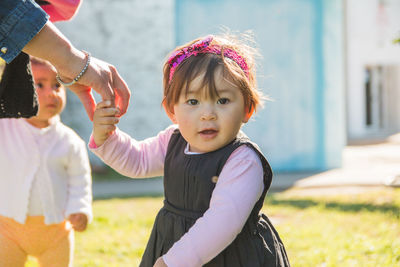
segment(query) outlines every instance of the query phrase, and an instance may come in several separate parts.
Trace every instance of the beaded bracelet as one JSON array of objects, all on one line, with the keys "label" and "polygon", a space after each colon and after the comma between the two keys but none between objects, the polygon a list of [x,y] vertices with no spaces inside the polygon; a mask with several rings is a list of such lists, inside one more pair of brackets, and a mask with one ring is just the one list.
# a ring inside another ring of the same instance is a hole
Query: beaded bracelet
[{"label": "beaded bracelet", "polygon": [[85,51],[83,51],[85,54],[87,58],[86,64],[85,65],[81,71],[71,82],[67,83],[61,80],[61,79],[58,73],[56,75],[56,80],[61,84],[64,86],[70,86],[76,83],[83,75],[86,71],[90,63],[91,57],[90,53]]}]

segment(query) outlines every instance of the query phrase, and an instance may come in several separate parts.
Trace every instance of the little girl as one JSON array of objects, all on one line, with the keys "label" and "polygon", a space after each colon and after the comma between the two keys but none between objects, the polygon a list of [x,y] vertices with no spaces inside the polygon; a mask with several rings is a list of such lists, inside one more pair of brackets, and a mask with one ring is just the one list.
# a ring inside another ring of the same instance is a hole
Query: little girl
[{"label": "little girl", "polygon": [[259,213],[263,205],[264,199],[272,179],[271,168],[256,144],[252,143],[240,130],[242,124],[247,122],[260,103],[261,97],[256,87],[256,83],[252,49],[229,36],[207,36],[175,49],[164,66],[164,96],[163,105],[167,114],[174,124],[154,137],[141,141],[136,141],[116,128],[118,110],[112,107],[109,101],[99,103],[94,116],[93,134],[89,146],[103,161],[124,175],[132,177],[147,177],[164,175],[164,205],[156,217],[153,229],[140,265],[144,267],[159,266],[224,266],[228,267],[243,266],[249,267],[266,266],[289,266],[289,262],[283,245],[276,231],[266,216]]}]

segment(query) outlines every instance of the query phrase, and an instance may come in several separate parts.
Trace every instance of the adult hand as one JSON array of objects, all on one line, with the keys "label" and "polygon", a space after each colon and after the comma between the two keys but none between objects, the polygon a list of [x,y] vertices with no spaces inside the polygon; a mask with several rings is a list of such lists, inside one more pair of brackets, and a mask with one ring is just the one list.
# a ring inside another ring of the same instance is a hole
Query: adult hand
[{"label": "adult hand", "polygon": [[[126,83],[121,77],[114,66],[107,63],[96,58],[92,58],[91,62],[87,70],[77,83],[69,87],[74,93],[76,93],[83,104],[90,119],[93,120],[93,116],[95,108],[95,100],[91,92],[91,88],[101,95],[103,100],[111,100],[113,104],[120,109],[120,115],[126,114],[130,99],[130,91]],[[24,47],[23,51],[31,55],[47,60],[55,66],[61,78],[65,82],[70,82],[80,73],[85,64],[87,59],[84,53],[73,46],[69,41],[51,22],[47,22],[40,32]]]},{"label": "adult hand", "polygon": [[[130,97],[130,91],[126,83],[119,74],[114,66],[107,63],[96,58],[92,57],[89,67],[82,77],[73,85],[68,88],[75,93],[79,98],[84,106],[89,117],[92,121],[96,103],[91,91],[91,88],[101,95],[103,100],[110,100],[114,106],[119,108],[119,116],[125,114],[129,105]],[[74,76],[69,75],[70,79],[66,79],[62,70],[58,70],[62,79],[68,82],[74,78]],[[81,69],[82,69],[85,62],[80,61]],[[79,71],[75,72],[79,74]]]},{"label": "adult hand", "polygon": [[69,215],[68,219],[72,225],[74,230],[80,232],[84,231],[87,227],[88,220],[86,215],[82,213],[75,213],[70,215]]}]

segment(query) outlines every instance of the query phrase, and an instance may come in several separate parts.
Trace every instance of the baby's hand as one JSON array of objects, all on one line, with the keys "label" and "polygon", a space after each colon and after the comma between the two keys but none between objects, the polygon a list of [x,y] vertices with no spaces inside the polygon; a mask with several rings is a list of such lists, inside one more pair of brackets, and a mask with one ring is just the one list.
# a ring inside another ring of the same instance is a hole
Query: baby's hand
[{"label": "baby's hand", "polygon": [[93,135],[94,141],[97,146],[101,146],[112,133],[116,128],[115,124],[119,123],[119,117],[116,117],[120,114],[119,109],[111,106],[111,100],[106,100],[97,104],[93,119]]},{"label": "baby's hand", "polygon": [[154,267],[168,267],[164,261],[162,257],[159,257],[153,266]]},{"label": "baby's hand", "polygon": [[85,230],[87,226],[88,220],[86,215],[82,213],[74,213],[69,216],[68,219],[72,225],[74,230],[80,232],[84,231]]}]

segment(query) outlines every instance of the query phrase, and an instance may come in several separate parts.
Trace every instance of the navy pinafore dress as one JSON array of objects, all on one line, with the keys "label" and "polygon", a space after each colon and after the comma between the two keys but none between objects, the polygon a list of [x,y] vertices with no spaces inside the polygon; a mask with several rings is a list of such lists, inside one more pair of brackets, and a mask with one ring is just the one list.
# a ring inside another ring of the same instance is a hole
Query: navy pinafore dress
[{"label": "navy pinafore dress", "polygon": [[174,130],[168,145],[164,169],[164,192],[165,198],[163,206],[156,217],[152,231],[140,265],[142,267],[152,267],[157,259],[168,251],[194,224],[204,213],[208,209],[212,193],[215,187],[215,182],[212,177],[219,176],[225,163],[233,151],[241,145],[246,145],[252,148],[259,156],[263,165],[264,173],[264,189],[262,195],[255,205],[242,230],[231,244],[204,266],[233,267],[285,266],[290,266],[284,246],[278,234],[267,217],[260,213],[265,197],[272,180],[272,171],[267,161],[255,144],[251,142],[244,134],[239,133],[235,140],[218,150],[202,154],[188,155],[183,152],[187,144],[178,130]]}]

